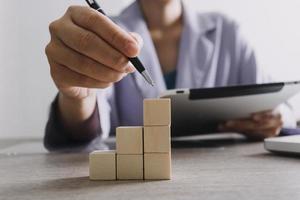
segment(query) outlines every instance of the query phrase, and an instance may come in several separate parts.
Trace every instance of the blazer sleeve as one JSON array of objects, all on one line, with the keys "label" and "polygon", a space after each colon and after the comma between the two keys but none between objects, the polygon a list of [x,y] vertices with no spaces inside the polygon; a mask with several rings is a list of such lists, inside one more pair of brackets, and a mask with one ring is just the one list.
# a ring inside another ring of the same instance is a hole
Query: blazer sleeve
[{"label": "blazer sleeve", "polygon": [[[55,151],[64,149],[73,148],[86,147],[92,144],[94,140],[101,141],[109,136],[110,128],[110,113],[111,107],[110,103],[113,96],[113,87],[105,90],[99,90],[97,93],[97,101],[95,109],[93,113],[90,118],[80,124],[75,125],[75,127],[71,130],[66,127],[62,122],[58,108],[58,98],[57,96],[51,105],[49,116],[45,131],[44,140],[44,147],[50,151]],[[96,148],[88,147],[91,149],[95,149]]]}]

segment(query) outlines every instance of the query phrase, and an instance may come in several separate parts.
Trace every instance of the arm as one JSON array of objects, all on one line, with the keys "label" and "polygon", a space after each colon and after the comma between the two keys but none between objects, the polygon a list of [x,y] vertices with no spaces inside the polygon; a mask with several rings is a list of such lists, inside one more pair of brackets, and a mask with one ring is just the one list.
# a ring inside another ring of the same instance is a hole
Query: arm
[{"label": "arm", "polygon": [[[50,111],[49,119],[47,123],[44,140],[44,144],[47,149],[51,151],[68,148],[81,147],[85,147],[89,145],[94,139],[99,139],[98,141],[108,137],[110,130],[111,106],[116,106],[113,104],[114,94],[114,87],[106,89],[97,92],[97,97],[96,101],[95,106],[92,111],[91,115],[86,118],[79,119],[79,117],[73,118],[77,120],[68,125],[70,123],[66,123],[62,117],[62,113],[59,109],[59,96],[58,94],[51,106]],[[69,115],[72,119],[72,115],[77,115],[76,111],[80,108],[80,105],[73,105],[75,106],[74,110],[68,110],[69,104],[66,110],[73,114]],[[89,107],[94,104],[87,102]]]},{"label": "arm", "polygon": [[[255,55],[253,50],[245,41],[237,29],[237,36],[239,43],[240,48],[241,56],[239,63],[240,75],[239,84],[256,84],[274,82],[273,78],[269,75],[264,72],[257,64]],[[288,102],[284,102],[286,103],[281,104],[276,110],[281,116],[283,124],[282,126],[285,128],[295,128],[296,126],[296,118],[293,109]]]},{"label": "arm", "polygon": [[90,116],[80,122],[78,121],[74,127],[66,125],[63,120],[61,113],[59,109],[59,97],[57,96],[51,106],[49,118],[46,127],[44,141],[44,145],[48,150],[52,151],[64,148],[70,148],[85,145],[101,134],[101,129],[99,121],[99,113],[97,103],[94,109]]},{"label": "arm", "polygon": [[[231,131],[243,133],[247,137],[251,139],[257,139],[261,140],[267,137],[277,136],[280,132],[282,127],[287,125],[291,126],[295,126],[295,118],[291,115],[292,111],[287,105],[288,104],[283,104],[280,108],[273,111],[266,111],[259,113],[254,113],[251,117],[244,119],[231,120],[231,121],[220,124],[219,129],[221,131]],[[257,66],[256,58],[253,50],[241,35],[238,28],[236,24],[231,22],[231,31],[233,39],[232,38],[233,44],[229,44],[227,45],[233,47],[232,53],[233,61],[233,65],[238,73],[233,75],[234,76],[238,77],[238,84],[250,84],[263,83],[270,82],[272,79],[264,73],[262,69]]]},{"label": "arm", "polygon": [[97,89],[102,89],[103,91],[122,79],[130,73],[135,71],[133,65],[129,62],[128,57],[135,57],[138,53],[140,48],[139,41],[135,36],[125,31],[118,26],[105,16],[92,9],[82,6],[71,6],[67,11],[64,16],[50,24],[51,40],[46,48],[46,53],[50,67],[51,76],[55,84],[59,91],[59,95],[53,104],[49,121],[47,125],[45,140],[45,144],[49,149],[53,147],[61,147],[76,144],[87,143],[100,134],[107,134],[109,121],[109,112],[108,105],[102,106],[107,103],[107,98],[104,94],[101,98],[97,98]]}]

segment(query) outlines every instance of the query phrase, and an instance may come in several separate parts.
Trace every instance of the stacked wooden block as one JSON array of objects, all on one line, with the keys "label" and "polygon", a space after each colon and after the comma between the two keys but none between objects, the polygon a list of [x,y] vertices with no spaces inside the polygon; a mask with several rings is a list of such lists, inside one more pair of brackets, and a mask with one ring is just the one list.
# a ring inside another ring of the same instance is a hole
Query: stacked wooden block
[{"label": "stacked wooden block", "polygon": [[170,99],[154,100],[144,100],[144,175],[145,179],[170,179],[171,173],[171,155],[170,134],[171,116]]},{"label": "stacked wooden block", "polygon": [[116,151],[95,151],[90,154],[90,180],[139,180],[143,179],[150,180],[156,180],[171,179],[171,153],[170,136],[171,114],[171,110],[170,99],[146,99],[144,102],[144,127],[118,127],[116,131]]},{"label": "stacked wooden block", "polygon": [[116,131],[116,138],[117,160],[117,179],[121,180],[136,179],[143,179],[143,127],[119,127]]}]

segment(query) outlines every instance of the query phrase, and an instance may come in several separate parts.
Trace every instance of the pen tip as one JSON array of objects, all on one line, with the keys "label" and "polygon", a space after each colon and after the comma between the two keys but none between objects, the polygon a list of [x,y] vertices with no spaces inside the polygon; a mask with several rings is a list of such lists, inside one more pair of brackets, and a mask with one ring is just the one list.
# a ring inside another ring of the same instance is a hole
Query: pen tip
[{"label": "pen tip", "polygon": [[155,86],[155,84],[148,72],[146,70],[141,73],[142,75],[149,84],[153,87]]},{"label": "pen tip", "polygon": [[153,88],[155,85],[155,84],[152,80],[152,82],[150,82],[150,84]]}]

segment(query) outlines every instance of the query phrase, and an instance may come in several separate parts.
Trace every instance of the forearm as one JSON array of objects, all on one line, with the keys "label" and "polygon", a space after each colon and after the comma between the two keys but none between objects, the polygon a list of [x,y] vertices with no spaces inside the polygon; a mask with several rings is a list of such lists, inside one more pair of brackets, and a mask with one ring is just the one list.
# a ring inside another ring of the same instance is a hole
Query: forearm
[{"label": "forearm", "polygon": [[77,128],[78,124],[81,124],[91,117],[91,116],[95,110],[96,106],[96,94],[92,94],[87,97],[83,99],[78,99],[70,98],[60,93],[58,96],[58,113],[61,120],[65,127],[69,129],[69,130],[73,130]]},{"label": "forearm", "polygon": [[[52,151],[61,149],[77,147],[83,145],[87,145],[97,137],[101,135],[101,130],[100,119],[97,102],[94,109],[91,115],[86,119],[84,115],[80,118],[76,117],[76,120],[71,121],[77,123],[67,126],[64,120],[62,120],[61,114],[59,108],[59,94],[52,104],[49,117],[45,131],[44,144],[47,149]],[[70,111],[75,115],[76,115],[76,112]],[[68,108],[74,105],[67,105]],[[65,100],[64,103],[68,103]],[[78,109],[77,107],[73,109]],[[64,109],[63,111],[68,111]]]}]

